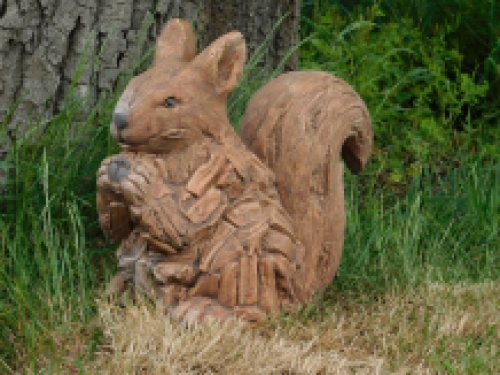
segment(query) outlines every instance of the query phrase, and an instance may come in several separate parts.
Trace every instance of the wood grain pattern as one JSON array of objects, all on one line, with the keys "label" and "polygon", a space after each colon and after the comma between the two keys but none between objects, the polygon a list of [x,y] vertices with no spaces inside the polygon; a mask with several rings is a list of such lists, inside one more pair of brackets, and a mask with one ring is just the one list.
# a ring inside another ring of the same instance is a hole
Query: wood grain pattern
[{"label": "wood grain pattern", "polygon": [[[254,95],[243,118],[241,138],[235,133],[226,116],[226,97],[235,87],[243,71],[245,60],[245,44],[239,32],[225,34],[196,56],[194,34],[188,23],[173,20],[168,23],[158,44],[155,65],[131,81],[117,104],[111,130],[123,151],[104,160],[97,174],[97,207],[100,223],[106,235],[121,243],[118,253],[119,273],[109,289],[118,294],[128,288],[157,301],[177,319],[199,321],[211,318],[223,320],[240,318],[253,322],[264,318],[266,314],[299,307],[310,300],[315,292],[324,290],[331,281],[340,262],[345,224],[341,154],[352,171],[359,172],[368,160],[373,140],[370,120],[365,104],[347,83],[329,74],[320,72],[291,72],[274,79]],[[183,35],[184,45],[171,35]]]}]

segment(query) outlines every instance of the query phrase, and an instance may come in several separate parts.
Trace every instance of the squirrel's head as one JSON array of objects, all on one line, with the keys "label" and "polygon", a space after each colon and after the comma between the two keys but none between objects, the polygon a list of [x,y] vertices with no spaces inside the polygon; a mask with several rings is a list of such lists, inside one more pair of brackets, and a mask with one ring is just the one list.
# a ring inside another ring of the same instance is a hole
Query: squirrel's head
[{"label": "squirrel's head", "polygon": [[153,67],[147,71],[131,80],[117,103],[111,125],[111,133],[125,150],[153,153],[168,153],[188,146],[207,136],[218,139],[226,134],[230,127],[226,112],[226,101],[229,94],[235,87],[243,71],[246,55],[246,47],[242,35],[238,32],[228,33],[218,39],[196,56],[196,40],[193,30],[187,21],[172,18],[167,24],[158,39]]}]

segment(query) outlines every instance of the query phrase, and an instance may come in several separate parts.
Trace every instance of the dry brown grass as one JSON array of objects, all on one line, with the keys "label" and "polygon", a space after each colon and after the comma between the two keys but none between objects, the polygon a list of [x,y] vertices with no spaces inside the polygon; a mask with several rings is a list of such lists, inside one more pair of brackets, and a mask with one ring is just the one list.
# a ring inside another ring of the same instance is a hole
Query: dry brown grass
[{"label": "dry brown grass", "polygon": [[105,343],[94,361],[86,365],[86,373],[125,374],[364,374],[410,373],[414,374],[457,373],[500,374],[500,316],[500,282],[469,285],[451,285],[428,283],[417,289],[406,293],[396,290],[376,300],[344,295],[328,301],[314,318],[305,319],[302,312],[286,318],[275,317],[252,328],[240,323],[229,325],[206,324],[188,327],[171,323],[169,319],[145,307],[132,306],[123,310],[107,304],[100,304],[100,320],[105,336]]},{"label": "dry brown grass", "polygon": [[272,332],[253,329],[240,322],[231,324],[206,324],[186,326],[177,324],[145,307],[130,307],[124,313],[109,305],[102,305],[100,311],[108,343],[89,371],[110,374],[280,374],[350,373],[350,369],[357,369],[358,373],[381,374],[381,360],[366,358],[362,361],[350,361],[335,351],[322,351],[315,347],[316,337],[306,341],[299,341],[283,337],[278,328]]},{"label": "dry brown grass", "polygon": [[500,374],[500,282],[489,282],[480,284],[464,285],[452,285],[428,283],[415,290],[404,293],[393,291],[377,301],[362,302],[358,299],[341,298],[325,310],[319,318],[307,324],[296,338],[306,340],[317,335],[316,347],[326,350],[337,349],[348,358],[375,356],[384,360],[384,368],[390,371],[416,373],[453,373],[464,374],[483,363],[479,373]]}]

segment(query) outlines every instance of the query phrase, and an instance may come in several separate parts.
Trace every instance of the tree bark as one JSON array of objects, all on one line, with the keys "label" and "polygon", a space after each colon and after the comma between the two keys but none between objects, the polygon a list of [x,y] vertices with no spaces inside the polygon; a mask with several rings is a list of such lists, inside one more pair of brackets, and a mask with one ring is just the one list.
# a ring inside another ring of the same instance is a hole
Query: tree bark
[{"label": "tree bark", "polygon": [[[191,21],[198,35],[199,48],[203,48],[221,35],[232,30],[239,30],[244,34],[251,54],[264,40],[278,20],[284,15],[289,14],[271,39],[262,63],[275,68],[291,47],[298,43],[299,0],[250,0],[246,1],[180,0],[0,0],[0,125],[15,101],[21,99],[8,124],[7,138],[0,141],[0,161],[14,139],[25,134],[29,126],[29,120],[52,116],[60,110],[78,66],[84,56],[92,57],[94,63],[87,63],[75,82],[76,94],[86,98],[89,106],[93,106],[101,92],[111,90],[115,87],[119,73],[129,69],[154,43],[156,37],[168,19],[174,17],[186,18]],[[293,54],[284,65],[285,70],[297,70],[297,54]],[[146,27],[146,19],[154,13],[151,25]]]}]

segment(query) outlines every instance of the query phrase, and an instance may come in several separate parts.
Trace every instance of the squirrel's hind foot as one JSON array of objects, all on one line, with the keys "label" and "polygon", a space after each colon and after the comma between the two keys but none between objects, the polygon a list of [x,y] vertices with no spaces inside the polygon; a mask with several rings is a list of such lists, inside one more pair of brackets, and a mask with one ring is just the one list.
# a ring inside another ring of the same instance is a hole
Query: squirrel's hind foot
[{"label": "squirrel's hind foot", "polygon": [[265,311],[258,307],[254,306],[243,306],[227,307],[223,306],[215,299],[204,297],[193,297],[193,298],[183,301],[176,306],[170,309],[171,316],[178,321],[183,321],[189,324],[196,322],[205,322],[214,320],[223,323],[233,320],[241,319],[247,322],[257,322],[265,319],[266,315]]}]

